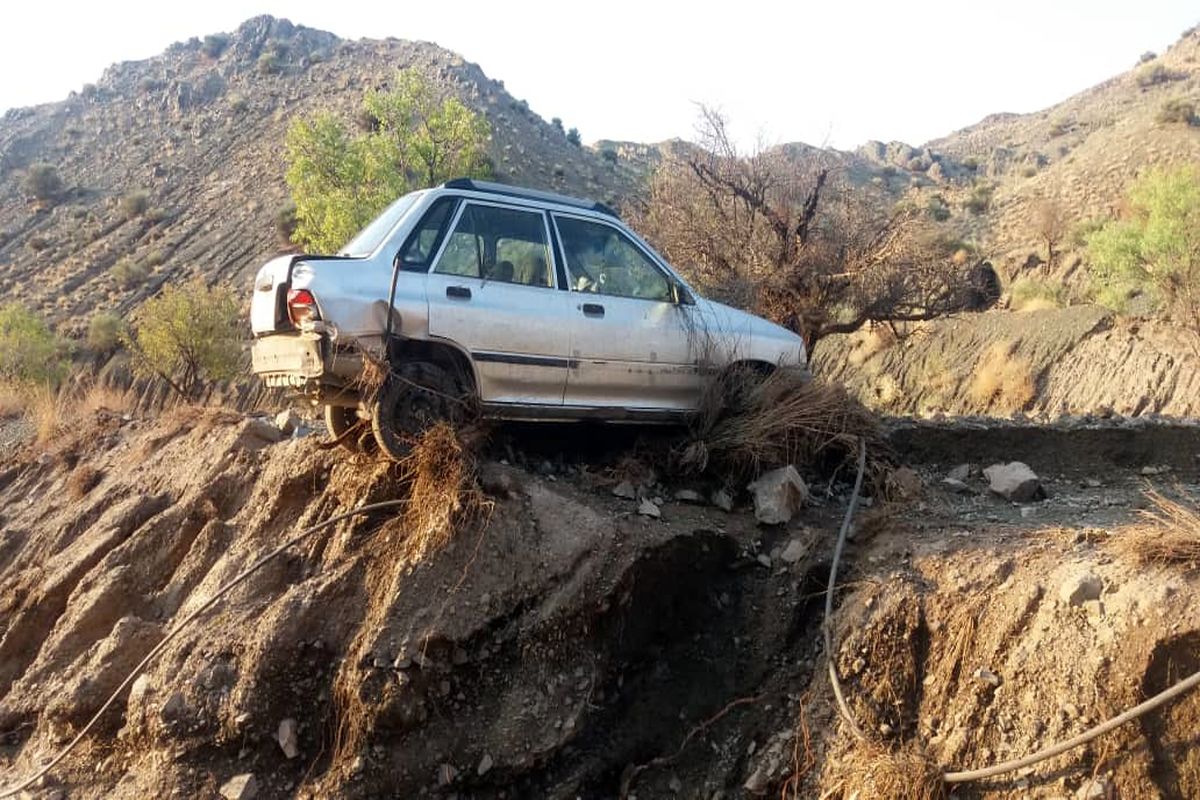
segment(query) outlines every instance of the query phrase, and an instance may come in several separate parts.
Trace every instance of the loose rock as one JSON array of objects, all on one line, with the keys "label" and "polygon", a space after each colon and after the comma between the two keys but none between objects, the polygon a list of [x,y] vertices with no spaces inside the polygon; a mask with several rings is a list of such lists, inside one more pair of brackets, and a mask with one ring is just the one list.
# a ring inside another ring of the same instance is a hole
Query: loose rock
[{"label": "loose rock", "polygon": [[485,753],[482,758],[477,768],[477,775],[482,776],[486,775],[491,770],[494,765],[494,761],[490,755]]},{"label": "loose rock", "polygon": [[673,496],[676,501],[698,504],[704,503],[703,497],[699,492],[692,489],[683,488],[676,491]]},{"label": "loose rock", "polygon": [[733,508],[733,498],[727,490],[723,489],[718,489],[712,493],[710,499],[713,505],[726,512],[732,512]]},{"label": "loose rock", "polygon": [[789,564],[793,564],[804,558],[808,552],[808,548],[802,540],[798,539],[792,539],[781,553],[780,558],[785,562]]},{"label": "loose rock", "polygon": [[290,718],[286,718],[279,723],[277,731],[277,740],[286,758],[290,760],[299,755],[298,747],[297,724],[296,720]]},{"label": "loose rock", "polygon": [[620,481],[612,490],[612,494],[617,497],[630,500],[637,499],[637,491],[630,481]]},{"label": "loose rock", "polygon": [[287,409],[278,413],[275,418],[275,425],[284,437],[290,436],[303,424],[298,415],[292,409]]},{"label": "loose rock", "polygon": [[250,800],[256,796],[258,789],[257,782],[252,772],[235,776],[230,779],[220,787],[219,792],[225,800]]},{"label": "loose rock", "polygon": [[1103,583],[1099,577],[1090,572],[1080,572],[1068,578],[1062,585],[1060,589],[1060,597],[1063,602],[1071,606],[1081,606],[1084,602],[1099,600],[1103,590]]},{"label": "loose rock", "polygon": [[794,467],[789,465],[784,467],[765,473],[746,487],[753,493],[756,519],[762,524],[771,525],[787,523],[807,500],[809,495],[808,487]]},{"label": "loose rock", "polygon": [[985,469],[984,474],[989,481],[989,489],[994,493],[1012,502],[1024,502],[1045,499],[1046,493],[1038,476],[1025,463],[1013,461],[1007,464],[995,464]]},{"label": "loose rock", "polygon": [[661,511],[658,505],[649,499],[643,499],[639,505],[638,510],[638,514],[655,519],[661,518]]}]

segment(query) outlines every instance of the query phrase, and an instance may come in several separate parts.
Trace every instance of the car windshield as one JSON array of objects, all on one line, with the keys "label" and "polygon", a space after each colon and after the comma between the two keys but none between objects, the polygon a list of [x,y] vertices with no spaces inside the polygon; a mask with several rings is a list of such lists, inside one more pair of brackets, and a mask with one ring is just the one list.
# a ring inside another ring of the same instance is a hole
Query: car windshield
[{"label": "car windshield", "polygon": [[368,257],[380,246],[385,238],[405,214],[410,210],[417,200],[424,192],[413,192],[399,198],[363,229],[340,251],[339,255],[357,258]]}]

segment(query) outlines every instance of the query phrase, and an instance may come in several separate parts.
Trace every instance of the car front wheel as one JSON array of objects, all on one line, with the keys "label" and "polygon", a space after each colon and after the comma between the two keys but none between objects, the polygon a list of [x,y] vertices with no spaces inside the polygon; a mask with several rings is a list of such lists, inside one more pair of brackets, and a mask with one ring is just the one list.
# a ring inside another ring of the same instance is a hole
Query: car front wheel
[{"label": "car front wheel", "polygon": [[375,439],[382,451],[394,460],[399,460],[407,456],[418,437],[436,422],[445,421],[456,424],[465,418],[465,394],[459,382],[446,370],[439,365],[428,362],[415,361],[402,363],[393,368],[381,388],[371,409],[372,427]]}]

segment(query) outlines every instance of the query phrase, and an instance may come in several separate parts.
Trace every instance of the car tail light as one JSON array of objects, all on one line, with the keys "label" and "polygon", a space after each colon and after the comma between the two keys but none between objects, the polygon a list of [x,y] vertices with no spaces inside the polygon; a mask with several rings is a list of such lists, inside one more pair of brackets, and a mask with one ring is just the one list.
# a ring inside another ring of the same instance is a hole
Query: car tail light
[{"label": "car tail light", "polygon": [[297,326],[306,321],[316,320],[320,318],[315,298],[307,289],[293,289],[288,291],[287,300],[288,316],[293,325]]}]

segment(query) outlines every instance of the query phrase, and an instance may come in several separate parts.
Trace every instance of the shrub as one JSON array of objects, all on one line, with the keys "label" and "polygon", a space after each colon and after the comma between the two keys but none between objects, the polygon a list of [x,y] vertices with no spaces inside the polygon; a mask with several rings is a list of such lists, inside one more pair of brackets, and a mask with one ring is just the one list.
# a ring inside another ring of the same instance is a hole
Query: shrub
[{"label": "shrub", "polygon": [[53,332],[43,319],[16,303],[10,303],[0,307],[0,376],[11,382],[42,385],[57,385],[67,374],[66,346]]},{"label": "shrub", "polygon": [[46,237],[37,235],[31,237],[27,240],[26,245],[32,252],[37,253],[49,248],[51,244],[50,240]]},{"label": "shrub", "polygon": [[213,34],[204,37],[203,43],[201,49],[206,56],[212,59],[218,58],[224,51],[228,45],[229,39],[226,35],[220,34]]},{"label": "shrub", "polygon": [[238,303],[229,289],[210,288],[198,279],[184,286],[167,286],[160,295],[146,302],[134,316],[132,333],[125,334],[123,340],[134,355],[134,368],[139,374],[163,378],[181,397],[195,399],[208,381],[228,379],[236,375],[241,361],[241,351],[238,328]]},{"label": "shrub", "polygon": [[1200,350],[1200,166],[1188,165],[1170,170],[1157,170],[1146,174],[1134,184],[1129,193],[1130,214],[1126,218],[1112,221],[1087,238],[1093,284],[1101,301],[1119,311],[1129,297],[1142,292],[1150,294],[1152,301],[1177,323],[1197,335],[1197,349]]},{"label": "shrub", "polygon": [[973,172],[978,170],[980,163],[979,158],[971,156],[963,160],[962,165],[964,168]]},{"label": "shrub", "polygon": [[991,199],[993,191],[993,187],[986,185],[980,185],[975,187],[971,195],[964,204],[965,209],[973,215],[977,216],[986,212],[990,206]]},{"label": "shrub", "polygon": [[1014,282],[1010,290],[1010,303],[1013,310],[1018,311],[1031,311],[1047,309],[1060,308],[1067,304],[1067,291],[1064,285],[1052,281],[1023,278]]},{"label": "shrub", "polygon": [[140,189],[126,193],[121,199],[118,204],[121,215],[126,219],[132,219],[142,215],[149,209],[150,201],[150,196],[148,191]]},{"label": "shrub", "polygon": [[287,181],[296,210],[296,229],[292,239],[313,252],[335,252],[401,194],[459,176],[486,177],[492,173],[484,151],[491,131],[485,119],[454,98],[441,99],[423,75],[415,70],[400,71],[391,92],[368,92],[362,112],[377,121],[376,129],[356,134],[334,115],[325,112],[311,119],[295,119],[289,127],[286,140]]},{"label": "shrub", "polygon": [[564,128],[562,120],[558,117],[551,118],[551,125],[560,132],[564,132]]},{"label": "shrub", "polygon": [[1156,118],[1159,123],[1170,124],[1200,125],[1200,120],[1197,116],[1195,106],[1192,102],[1179,98],[1175,98],[1165,102],[1160,109]]},{"label": "shrub", "polygon": [[156,90],[161,87],[161,82],[151,76],[143,76],[138,82],[138,90],[142,93],[148,93]]},{"label": "shrub", "polygon": [[280,67],[280,59],[278,53],[274,51],[264,51],[259,56],[256,67],[259,73],[263,75],[272,75],[279,71]]},{"label": "shrub", "polygon": [[231,111],[239,114],[245,111],[248,107],[248,102],[244,95],[234,92],[227,95],[227,102]]},{"label": "shrub", "polygon": [[581,135],[577,128],[572,127],[567,133],[566,137],[569,143],[577,147],[581,147]]},{"label": "shrub", "polygon": [[106,354],[116,349],[120,341],[123,325],[122,318],[112,312],[97,312],[91,319],[89,323],[86,341],[89,349],[98,354]]},{"label": "shrub", "polygon": [[1142,88],[1148,88],[1175,80],[1178,80],[1181,76],[1170,71],[1161,63],[1145,64],[1135,72],[1135,80],[1137,85]]},{"label": "shrub", "polygon": [[144,263],[131,257],[126,257],[119,260],[112,268],[110,272],[120,287],[127,290],[137,287],[149,277],[150,271],[149,267]]},{"label": "shrub", "polygon": [[1145,51],[1139,58],[1138,64],[1145,64],[1157,58],[1157,54],[1152,51]]},{"label": "shrub", "polygon": [[619,158],[618,152],[613,148],[607,147],[602,149],[600,154],[603,160],[610,163],[615,164],[618,162]]},{"label": "shrub", "polygon": [[277,235],[280,241],[286,243],[290,243],[297,227],[297,209],[294,203],[288,202],[277,211],[275,219],[275,227]]},{"label": "shrub", "polygon": [[940,195],[933,195],[929,200],[926,207],[926,211],[932,219],[939,222],[948,220],[951,215],[951,210],[944,198]]},{"label": "shrub", "polygon": [[46,163],[37,163],[30,167],[25,177],[25,190],[37,200],[45,202],[54,200],[60,193],[62,189],[62,182],[56,167]]},{"label": "shrub", "polygon": [[968,397],[978,410],[984,411],[993,409],[1010,414],[1024,408],[1035,397],[1035,384],[1031,365],[1027,360],[1016,356],[1014,345],[1007,343],[995,343],[984,355],[977,364],[968,389]]}]

